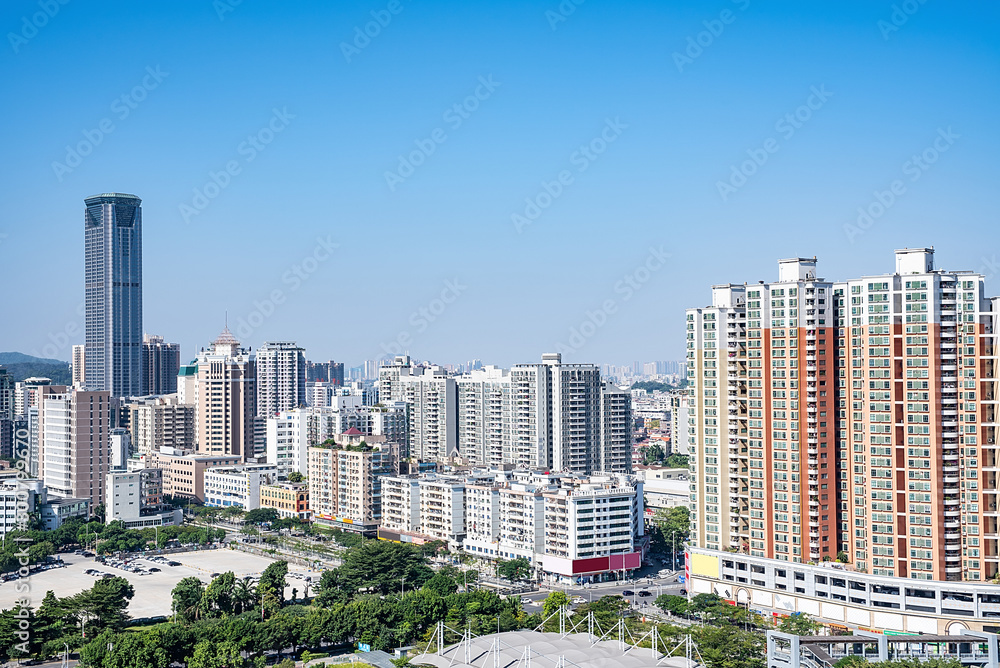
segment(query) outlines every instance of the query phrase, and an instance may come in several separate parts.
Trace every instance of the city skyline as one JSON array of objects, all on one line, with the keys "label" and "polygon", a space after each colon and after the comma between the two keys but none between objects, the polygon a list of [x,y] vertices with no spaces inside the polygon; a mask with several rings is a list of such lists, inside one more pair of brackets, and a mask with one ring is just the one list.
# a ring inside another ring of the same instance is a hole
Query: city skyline
[{"label": "city skyline", "polygon": [[[998,177],[992,111],[997,105],[996,7],[924,4],[904,21],[877,3],[846,3],[833,7],[762,7],[743,1],[680,7],[579,5],[570,15],[514,3],[487,8],[408,3],[361,48],[355,33],[386,8],[375,3],[312,8],[311,18],[244,2],[220,13],[209,2],[88,12],[69,3],[27,39],[19,33],[38,5],[9,2],[0,14],[15,39],[0,71],[28,103],[12,109],[3,135],[14,170],[8,218],[28,225],[0,224],[0,246],[15,276],[35,269],[41,248],[52,267],[9,296],[13,311],[33,313],[27,326],[4,331],[1,349],[41,353],[49,345],[65,360],[84,327],[82,296],[72,283],[82,272],[75,223],[80,199],[94,192],[131,191],[145,200],[146,328],[180,344],[186,357],[211,341],[228,309],[234,333],[240,320],[257,323],[244,343],[294,339],[316,359],[366,360],[398,352],[440,361],[484,357],[504,367],[564,344],[567,361],[681,358],[683,309],[698,300],[696,285],[770,275],[769,258],[819,255],[832,279],[856,275],[897,247],[937,246],[940,265],[996,271],[990,186]],[[363,325],[345,319],[359,295],[392,295],[364,313]],[[574,332],[595,319],[605,322],[579,346],[569,344]],[[118,52],[100,47],[102,29],[121,35]],[[958,226],[985,244],[943,234],[945,226]],[[295,45],[278,52],[257,52],[262,41]],[[140,36],[128,28],[136,23],[160,26]],[[168,36],[189,33],[183,44]]]}]

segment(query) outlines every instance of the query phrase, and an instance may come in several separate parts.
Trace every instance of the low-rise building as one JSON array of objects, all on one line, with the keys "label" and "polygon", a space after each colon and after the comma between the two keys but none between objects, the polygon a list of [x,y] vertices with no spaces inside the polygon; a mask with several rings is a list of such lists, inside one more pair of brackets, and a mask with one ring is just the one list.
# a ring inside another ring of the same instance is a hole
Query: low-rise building
[{"label": "low-rise building", "polygon": [[260,503],[260,489],[262,485],[270,484],[277,480],[278,472],[275,464],[248,464],[239,466],[206,468],[204,475],[205,506],[225,507],[236,506],[249,511],[258,508]]},{"label": "low-rise building", "polygon": [[205,499],[204,474],[208,468],[238,465],[242,460],[240,456],[234,455],[192,453],[172,448],[163,448],[147,457],[148,466],[163,469],[163,494],[174,497],[190,498],[203,503]]},{"label": "low-rise building", "polygon": [[90,500],[86,498],[57,498],[53,497],[41,506],[41,518],[45,531],[57,530],[63,523],[75,518],[88,519],[90,515]]},{"label": "low-rise building", "polygon": [[169,525],[179,525],[182,520],[182,510],[162,503],[163,471],[154,467],[130,471],[118,470],[107,473],[107,499],[105,509],[105,521],[109,524],[114,521],[120,521],[127,530]]},{"label": "low-rise building", "polygon": [[5,536],[8,532],[16,530],[26,530],[30,528],[30,516],[38,511],[40,507],[46,500],[46,490],[41,480],[33,479],[20,479],[16,477],[8,477],[0,480],[0,536]]},{"label": "low-rise building", "polygon": [[308,483],[277,482],[272,484],[265,484],[260,487],[260,500],[259,507],[263,509],[271,508],[277,511],[279,517],[283,519],[296,519],[307,521],[311,520],[310,496]]}]

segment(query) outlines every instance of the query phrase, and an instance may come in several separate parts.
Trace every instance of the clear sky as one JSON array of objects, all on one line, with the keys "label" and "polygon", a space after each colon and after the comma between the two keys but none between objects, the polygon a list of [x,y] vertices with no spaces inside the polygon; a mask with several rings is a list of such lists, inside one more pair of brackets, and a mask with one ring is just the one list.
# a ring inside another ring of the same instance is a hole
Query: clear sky
[{"label": "clear sky", "polygon": [[[297,340],[314,360],[337,359],[350,366],[397,349],[443,363],[474,359],[507,366],[561,348],[570,361],[623,363],[684,357],[684,308],[707,304],[711,284],[776,279],[778,258],[818,255],[823,277],[837,279],[891,271],[896,247],[934,245],[942,268],[1000,272],[997,183],[1000,178],[1000,5],[983,2],[777,2],[717,0],[709,2],[520,2],[179,0],[159,3],[5,0],[0,6],[3,169],[0,262],[5,277],[0,348],[69,359],[69,344],[83,341],[83,198],[104,191],[131,192],[143,198],[145,329],[181,343],[185,359],[219,334],[227,309],[231,328],[250,346],[269,340]],[[858,225],[859,206],[877,214]]]}]

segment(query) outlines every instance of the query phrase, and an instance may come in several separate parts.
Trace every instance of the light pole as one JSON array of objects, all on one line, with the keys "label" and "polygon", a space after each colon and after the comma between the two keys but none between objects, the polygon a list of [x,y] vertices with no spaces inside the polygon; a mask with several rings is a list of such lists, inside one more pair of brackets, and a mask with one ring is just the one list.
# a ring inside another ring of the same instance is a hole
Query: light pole
[{"label": "light pole", "polygon": [[402,599],[405,593],[405,575],[401,577],[401,597]]},{"label": "light pole", "polygon": [[676,547],[676,528],[673,532],[673,546],[671,562],[671,570],[677,570]]}]

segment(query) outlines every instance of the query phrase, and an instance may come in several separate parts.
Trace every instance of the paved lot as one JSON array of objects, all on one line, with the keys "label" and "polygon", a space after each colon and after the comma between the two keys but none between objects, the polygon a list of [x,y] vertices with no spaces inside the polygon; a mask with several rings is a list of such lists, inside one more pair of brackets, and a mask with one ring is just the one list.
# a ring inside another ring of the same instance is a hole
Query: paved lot
[{"label": "paved lot", "polygon": [[[27,596],[35,608],[39,605],[49,589],[59,597],[71,596],[94,586],[95,578],[84,573],[85,569],[93,568],[127,579],[136,590],[127,612],[134,618],[171,614],[171,590],[184,577],[195,576],[208,583],[212,573],[234,572],[237,577],[258,576],[274,560],[227,549],[221,549],[166,555],[168,559],[181,562],[182,566],[170,567],[140,559],[136,562],[146,567],[154,566],[160,568],[161,572],[142,575],[121,570],[107,565],[96,563],[94,559],[71,554],[61,555],[68,566],[33,574],[26,580],[16,580],[0,584],[0,609],[10,609],[19,598]],[[321,574],[290,565],[286,597],[290,597],[292,587],[298,589],[298,595],[302,597],[306,584],[304,576],[311,576],[315,585]],[[26,584],[31,588],[26,592],[17,591]]]}]

